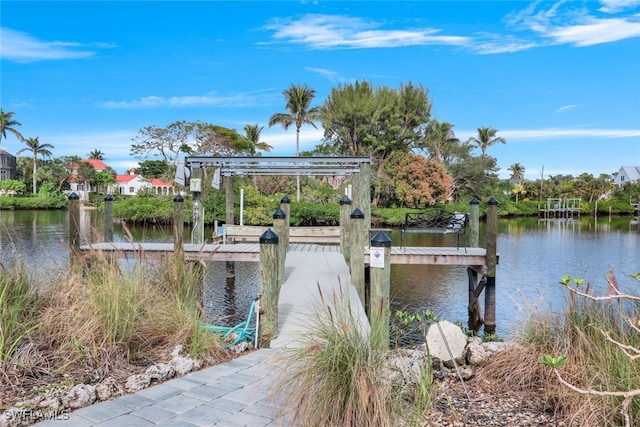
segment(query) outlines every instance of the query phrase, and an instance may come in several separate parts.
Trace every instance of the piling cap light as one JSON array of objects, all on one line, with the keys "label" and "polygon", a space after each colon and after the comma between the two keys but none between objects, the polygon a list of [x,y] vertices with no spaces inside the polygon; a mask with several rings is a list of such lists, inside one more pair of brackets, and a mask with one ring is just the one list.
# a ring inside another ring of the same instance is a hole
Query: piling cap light
[{"label": "piling cap light", "polygon": [[472,205],[476,205],[480,204],[480,201],[475,197],[473,197],[470,201],[469,203]]},{"label": "piling cap light", "polygon": [[371,239],[371,246],[374,247],[391,247],[391,243],[392,243],[391,239],[387,236],[387,234],[382,231],[378,231],[375,236]]},{"label": "piling cap light", "polygon": [[104,201],[113,201],[113,196],[110,194],[106,194],[104,198]]},{"label": "piling cap light", "polygon": [[286,214],[282,209],[278,208],[277,208],[273,215],[273,219],[284,219],[286,218]]},{"label": "piling cap light", "polygon": [[351,213],[350,218],[355,219],[353,218],[360,219],[364,219],[364,213],[358,208],[357,208]]},{"label": "piling cap light", "polygon": [[269,228],[259,237],[259,243],[262,244],[278,244],[279,240],[278,236]]},{"label": "piling cap light", "polygon": [[80,199],[79,195],[74,192],[72,193],[68,196],[69,201],[70,200],[78,200]]},{"label": "piling cap light", "polygon": [[179,194],[178,194],[174,197],[173,202],[183,202],[183,199],[181,195]]},{"label": "piling cap light", "polygon": [[352,200],[346,195],[345,195],[340,199],[339,204],[342,205],[350,205],[352,204]]},{"label": "piling cap light", "polygon": [[281,200],[280,202],[283,204],[290,204],[291,201],[289,197],[287,196],[289,195],[285,195]]},{"label": "piling cap light", "polygon": [[498,201],[493,197],[487,202],[489,206],[490,205],[496,205],[496,206],[498,205]]}]

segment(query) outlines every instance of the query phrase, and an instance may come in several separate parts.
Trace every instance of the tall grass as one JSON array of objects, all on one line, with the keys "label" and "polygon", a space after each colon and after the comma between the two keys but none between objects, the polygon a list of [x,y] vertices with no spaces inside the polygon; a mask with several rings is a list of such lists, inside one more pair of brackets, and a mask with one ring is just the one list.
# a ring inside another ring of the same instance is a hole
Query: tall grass
[{"label": "tall grass", "polygon": [[[573,426],[618,426],[624,424],[621,408],[622,398],[618,397],[579,394],[560,384],[549,368],[538,363],[545,354],[567,355],[568,359],[560,371],[563,378],[574,385],[584,389],[615,391],[624,391],[640,389],[640,360],[627,357],[620,347],[607,340],[602,331],[607,332],[612,339],[636,348],[640,347],[640,336],[624,319],[631,319],[637,323],[640,313],[640,303],[636,301],[600,301],[577,297],[571,294],[562,313],[540,312],[530,318],[518,337],[523,346],[503,353],[493,358],[483,373],[511,390],[533,392],[540,396],[548,408],[554,411],[558,419]],[[640,399],[634,398],[628,408],[632,425],[640,425]]]},{"label": "tall grass", "polygon": [[19,262],[8,268],[0,265],[0,368],[4,368],[5,364],[11,360],[14,352],[28,334],[38,327],[37,316],[37,295],[33,281],[24,264]]},{"label": "tall grass", "polygon": [[197,296],[201,286],[200,275],[192,264],[173,258],[168,258],[154,265],[140,265],[130,270],[122,269],[102,254],[94,254],[90,264],[79,270],[70,272],[62,282],[48,285],[44,295],[46,302],[41,315],[42,320],[41,337],[61,358],[71,364],[75,363],[113,366],[124,361],[130,363],[139,360],[156,360],[176,345],[181,345],[193,355],[202,355],[216,360],[227,357],[216,335],[199,326],[203,316]]},{"label": "tall grass", "polygon": [[[276,390],[288,397],[282,409],[291,416],[292,425],[361,426],[368,425],[383,426],[397,426],[400,418],[415,419],[418,413],[424,413],[424,406],[430,405],[431,384],[432,380],[430,367],[424,367],[408,401],[407,395],[400,392],[400,388],[407,386],[401,381],[396,381],[399,377],[389,362],[390,352],[373,344],[376,334],[351,311],[348,299],[345,295],[335,294],[327,301],[320,291],[320,308],[308,319],[309,329],[299,346],[289,350],[284,362],[282,380]],[[418,403],[421,408],[410,408],[411,403]]]}]

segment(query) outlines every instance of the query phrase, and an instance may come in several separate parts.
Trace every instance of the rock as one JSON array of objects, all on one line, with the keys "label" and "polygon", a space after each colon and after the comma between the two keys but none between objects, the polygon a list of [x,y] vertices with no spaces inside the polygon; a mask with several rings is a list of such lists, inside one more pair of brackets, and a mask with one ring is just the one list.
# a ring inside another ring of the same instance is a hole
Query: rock
[{"label": "rock", "polygon": [[62,402],[65,407],[72,409],[76,409],[88,406],[94,403],[96,399],[96,391],[95,386],[86,384],[77,384],[63,397]]},{"label": "rock", "polygon": [[230,348],[230,350],[237,354],[242,353],[248,350],[251,346],[248,342],[244,341],[240,341],[240,342]]},{"label": "rock", "polygon": [[[440,359],[445,366],[450,366],[454,360],[459,364],[464,363],[463,355],[467,344],[467,337],[460,327],[448,321],[440,321],[430,326],[426,338],[426,344],[429,350],[430,355],[435,358]],[[448,351],[451,350],[451,355]]]},{"label": "rock", "polygon": [[158,364],[149,366],[146,370],[145,373],[150,376],[152,381],[157,381],[161,382],[171,378],[176,375],[176,370],[171,365],[163,363]]},{"label": "rock", "polygon": [[128,377],[125,383],[125,390],[129,393],[133,393],[141,390],[149,386],[151,382],[151,377],[147,374],[136,374]]},{"label": "rock", "polygon": [[477,337],[473,337],[469,339],[469,341],[465,353],[465,357],[468,364],[474,366],[483,366],[488,358],[489,354],[485,349],[481,338]]},{"label": "rock", "polygon": [[178,356],[180,355],[174,355],[169,363],[169,364],[175,371],[179,375],[183,375],[188,373],[195,369],[199,369],[200,363],[188,357]]},{"label": "rock", "polygon": [[115,379],[111,377],[107,377],[100,383],[96,385],[96,390],[97,398],[101,401],[109,400],[113,397],[119,396],[123,394],[123,391],[121,387]]}]

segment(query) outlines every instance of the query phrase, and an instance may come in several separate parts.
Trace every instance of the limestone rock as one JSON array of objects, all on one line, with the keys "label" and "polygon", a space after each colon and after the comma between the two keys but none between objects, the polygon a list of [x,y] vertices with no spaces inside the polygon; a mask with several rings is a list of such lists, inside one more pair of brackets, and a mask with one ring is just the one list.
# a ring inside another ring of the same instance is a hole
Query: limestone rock
[{"label": "limestone rock", "polygon": [[149,386],[151,382],[151,377],[147,374],[136,374],[128,377],[125,383],[125,390],[129,393],[133,393],[141,390]]},{"label": "limestone rock", "polygon": [[463,356],[467,343],[467,337],[460,327],[448,321],[441,321],[430,326],[426,338],[426,344],[432,357],[439,359],[447,366],[454,360],[459,364],[464,362]]},{"label": "limestone rock", "polygon": [[152,381],[156,381],[161,382],[171,378],[176,375],[176,370],[171,365],[164,363],[160,363],[158,364],[149,366],[146,370],[145,373],[149,375]]},{"label": "limestone rock", "polygon": [[100,383],[96,385],[96,393],[99,400],[103,401],[111,399],[112,397],[116,397],[122,395],[123,391],[121,387],[115,379],[111,377],[107,377]]},{"label": "limestone rock", "polygon": [[86,384],[77,384],[63,397],[62,401],[65,406],[72,409],[76,409],[88,406],[94,403],[97,397],[96,392],[95,386]]}]

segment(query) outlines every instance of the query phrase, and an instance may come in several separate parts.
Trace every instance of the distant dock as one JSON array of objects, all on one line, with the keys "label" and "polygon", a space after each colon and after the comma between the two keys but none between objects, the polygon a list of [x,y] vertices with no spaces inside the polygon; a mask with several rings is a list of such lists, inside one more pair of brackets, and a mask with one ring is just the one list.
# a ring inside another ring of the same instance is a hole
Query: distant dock
[{"label": "distant dock", "polygon": [[542,219],[568,219],[576,217],[580,218],[581,210],[580,204],[581,202],[581,198],[548,198],[544,205],[539,206],[539,217]]}]

